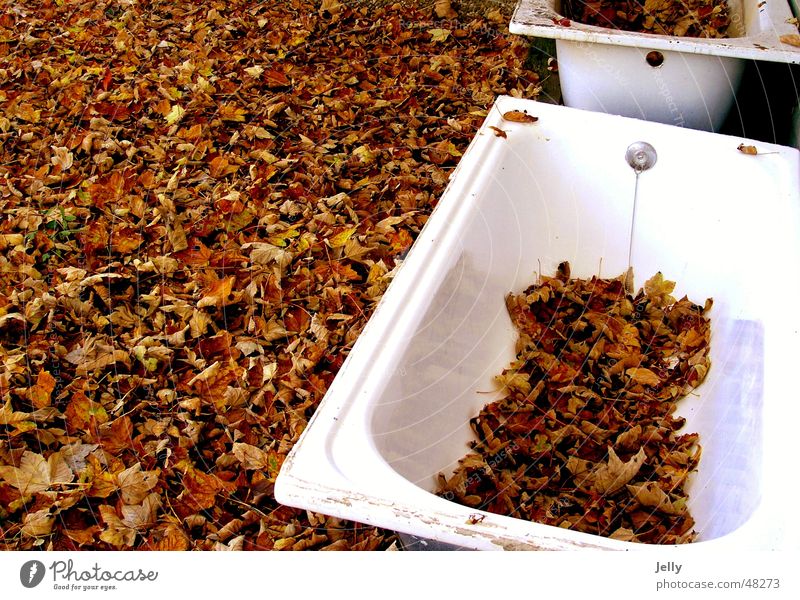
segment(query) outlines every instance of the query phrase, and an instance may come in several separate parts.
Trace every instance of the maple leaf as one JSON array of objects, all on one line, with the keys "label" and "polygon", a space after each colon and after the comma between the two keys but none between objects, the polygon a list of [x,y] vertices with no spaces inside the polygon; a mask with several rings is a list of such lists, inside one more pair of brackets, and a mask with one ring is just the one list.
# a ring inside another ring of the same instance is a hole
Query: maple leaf
[{"label": "maple leaf", "polygon": [[61,146],[50,146],[53,151],[53,155],[51,158],[51,164],[60,168],[61,172],[65,172],[71,168],[74,162],[74,157],[72,152],[68,148]]},{"label": "maple leaf", "polygon": [[657,483],[651,481],[646,483],[635,485],[630,484],[626,487],[634,497],[641,505],[652,508],[669,515],[681,515],[685,513],[687,509],[684,501],[674,501],[659,487]]},{"label": "maple leaf", "polygon": [[55,485],[71,483],[75,478],[72,471],[59,453],[52,454],[49,459],[45,459],[42,455],[26,450],[23,454],[18,467],[8,466],[0,466],[0,477],[10,485],[16,488],[24,495],[33,494],[46,491]]},{"label": "maple leaf", "polygon": [[49,535],[52,531],[53,526],[55,522],[55,515],[50,512],[50,509],[40,509],[38,511],[26,514],[23,521],[23,525],[21,529],[22,534],[29,537],[43,537]]},{"label": "maple leaf", "polygon": [[122,500],[127,504],[139,504],[157,484],[160,471],[156,470],[152,471],[142,471],[141,463],[137,463],[115,475],[115,479],[118,487],[121,493]]},{"label": "maple leaf", "polygon": [[129,547],[133,546],[137,535],[148,529],[155,524],[158,510],[161,506],[162,502],[158,494],[152,493],[143,498],[141,503],[132,505],[128,504],[122,506],[120,510],[122,516],[120,517],[115,509],[108,505],[101,505],[99,509],[102,518],[107,527],[100,535],[100,539],[116,548]]},{"label": "maple leaf", "polygon": [[43,370],[39,372],[37,379],[37,383],[29,389],[29,394],[32,404],[37,408],[42,408],[50,405],[51,401],[51,395],[56,385],[56,381],[49,372]]},{"label": "maple leaf", "polygon": [[165,116],[165,119],[168,125],[172,125],[178,122],[182,119],[185,114],[185,110],[181,106],[176,104],[177,105],[173,105]]},{"label": "maple leaf", "polygon": [[231,104],[222,104],[219,108],[219,114],[223,121],[239,122],[243,122],[246,120],[247,112],[245,109]]},{"label": "maple leaf", "polygon": [[206,286],[201,290],[202,297],[197,303],[197,308],[202,308],[208,306],[214,306],[221,307],[226,305],[229,301],[236,280],[235,276],[225,277],[221,279],[217,278],[215,274],[211,272],[206,279]]},{"label": "maple leaf", "polygon": [[264,242],[253,242],[242,245],[242,250],[246,252],[249,251],[251,261],[255,264],[267,265],[273,263],[277,264],[282,269],[286,268],[291,262],[293,258],[292,253],[277,246]]},{"label": "maple leaf", "polygon": [[585,489],[592,488],[601,494],[612,494],[626,485],[637,473],[647,458],[643,446],[627,463],[619,459],[613,448],[609,448],[607,463],[599,465],[579,479],[578,486]]},{"label": "maple leaf", "polygon": [[644,289],[646,295],[650,299],[658,306],[666,306],[675,302],[675,299],[670,295],[675,287],[675,282],[665,280],[661,272],[657,272],[656,274],[645,282]]},{"label": "maple leaf", "polygon": [[232,453],[242,465],[243,469],[256,469],[260,470],[265,468],[269,463],[269,454],[257,447],[243,443],[234,443],[232,447]]}]

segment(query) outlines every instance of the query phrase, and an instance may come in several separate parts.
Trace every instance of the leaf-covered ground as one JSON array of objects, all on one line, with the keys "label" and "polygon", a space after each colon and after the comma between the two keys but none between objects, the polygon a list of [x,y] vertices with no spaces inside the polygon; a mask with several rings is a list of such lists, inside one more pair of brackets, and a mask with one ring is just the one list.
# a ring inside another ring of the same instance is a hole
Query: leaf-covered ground
[{"label": "leaf-covered ground", "polygon": [[272,494],[275,477],[445,186],[447,179],[497,94],[535,97],[538,77],[525,69],[526,42],[507,33],[507,16],[491,10],[488,17],[438,19],[431,8],[421,12],[404,2],[383,8],[302,1],[0,0],[0,544],[7,549],[380,549],[392,544],[392,533],[277,505]]}]

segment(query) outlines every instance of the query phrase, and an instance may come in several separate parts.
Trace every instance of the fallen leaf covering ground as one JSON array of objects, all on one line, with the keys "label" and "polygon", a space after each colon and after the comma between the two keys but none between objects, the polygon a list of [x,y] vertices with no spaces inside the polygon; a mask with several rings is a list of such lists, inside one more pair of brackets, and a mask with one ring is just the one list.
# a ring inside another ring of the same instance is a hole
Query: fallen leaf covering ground
[{"label": "fallen leaf covering ground", "polygon": [[272,496],[275,477],[445,186],[447,179],[497,94],[535,97],[538,77],[525,69],[526,42],[508,34],[504,17],[439,21],[434,12],[397,4],[383,8],[334,7],[322,12],[318,2],[69,0],[0,0],[0,509],[0,543],[4,549],[377,549],[390,545],[392,533],[278,505]]}]

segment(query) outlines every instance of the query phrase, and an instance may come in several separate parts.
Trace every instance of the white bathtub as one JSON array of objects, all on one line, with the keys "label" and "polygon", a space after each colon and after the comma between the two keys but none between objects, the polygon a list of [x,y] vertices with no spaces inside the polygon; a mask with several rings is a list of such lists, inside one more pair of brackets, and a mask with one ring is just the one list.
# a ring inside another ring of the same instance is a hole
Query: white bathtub
[{"label": "white bathtub", "polygon": [[[687,417],[686,431],[699,431],[704,456],[688,488],[699,541],[690,546],[718,545],[727,548],[800,548],[800,527],[793,517],[797,492],[795,431],[800,415],[798,386],[800,269],[800,154],[796,149],[757,143],[761,155],[744,155],[736,147],[746,140],[501,96],[459,164],[451,183],[310,423],[283,466],[274,491],[279,502],[468,548],[495,549],[644,548],[638,545],[477,511],[434,496],[436,473],[450,473],[473,437],[467,421],[494,397],[492,379],[513,357],[515,332],[505,310],[504,295],[530,285],[539,270],[551,274],[560,260],[570,260],[574,276],[616,276],[626,269],[634,174],[623,157],[629,144],[644,139],[659,152],[656,166],[641,174],[633,262],[637,286],[658,270],[679,283],[676,292],[699,302],[712,296],[712,369],[697,394],[681,401],[677,412]],[[540,118],[532,125],[503,121],[501,112],[524,109]],[[495,136],[490,124],[506,131],[507,138]]]},{"label": "white bathtub", "polygon": [[[708,131],[718,131],[733,103],[747,59],[800,64],[800,48],[781,42],[779,37],[797,32],[797,27],[787,22],[792,13],[787,0],[729,0],[731,23],[727,39],[701,39],[629,32],[587,25],[573,21],[561,25],[560,0],[519,0],[510,24],[511,33],[535,37],[555,39],[562,95],[567,106],[627,116]],[[660,52],[663,60],[657,67],[646,62],[649,52]]]}]

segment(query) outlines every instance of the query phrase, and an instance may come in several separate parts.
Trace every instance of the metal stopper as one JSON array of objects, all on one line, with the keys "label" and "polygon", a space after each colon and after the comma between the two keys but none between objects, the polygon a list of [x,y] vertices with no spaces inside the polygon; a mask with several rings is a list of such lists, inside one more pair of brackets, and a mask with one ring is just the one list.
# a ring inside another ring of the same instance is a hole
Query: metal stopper
[{"label": "metal stopper", "polygon": [[638,173],[645,171],[653,167],[657,160],[657,154],[655,149],[650,143],[639,141],[631,144],[627,149],[625,156],[626,160],[632,169]]}]

